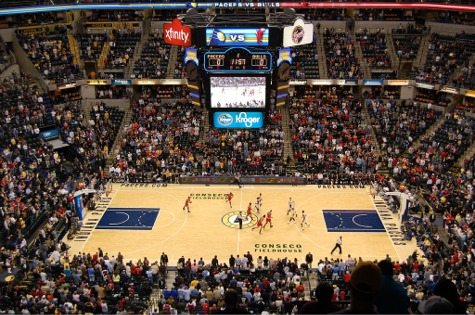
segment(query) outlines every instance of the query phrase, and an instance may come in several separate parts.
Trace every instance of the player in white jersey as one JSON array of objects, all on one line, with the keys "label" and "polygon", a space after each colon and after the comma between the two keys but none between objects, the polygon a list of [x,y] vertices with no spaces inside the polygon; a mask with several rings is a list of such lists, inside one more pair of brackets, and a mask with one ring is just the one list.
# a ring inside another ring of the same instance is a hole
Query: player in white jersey
[{"label": "player in white jersey", "polygon": [[289,196],[288,207],[287,215],[288,217],[290,213],[291,215],[291,213],[295,208],[295,201],[290,197]]},{"label": "player in white jersey", "polygon": [[261,193],[257,196],[255,204],[255,211],[256,213],[260,213],[260,210],[262,206],[262,195]]},{"label": "player in white jersey", "polygon": [[303,231],[304,229],[304,227],[308,227],[310,226],[308,222],[308,217],[304,210],[303,209],[301,214],[302,216],[301,227]]}]

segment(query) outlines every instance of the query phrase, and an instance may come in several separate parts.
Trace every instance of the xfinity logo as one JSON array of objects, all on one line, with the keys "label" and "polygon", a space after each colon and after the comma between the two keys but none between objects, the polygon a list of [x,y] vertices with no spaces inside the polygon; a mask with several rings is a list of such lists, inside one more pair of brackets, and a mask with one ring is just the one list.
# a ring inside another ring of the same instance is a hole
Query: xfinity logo
[{"label": "xfinity logo", "polygon": [[184,42],[187,42],[190,34],[181,30],[177,31],[170,28],[171,29],[164,30],[165,32],[165,36],[169,41],[176,40],[180,40]]},{"label": "xfinity logo", "polygon": [[251,128],[253,125],[254,124],[258,124],[260,121],[260,117],[247,117],[247,113],[245,112],[240,112],[238,116],[236,118],[236,122],[239,123],[243,123],[247,128]]},{"label": "xfinity logo", "polygon": [[170,23],[163,23],[164,42],[168,44],[183,46],[191,46],[191,31],[190,27],[183,25],[179,19],[175,19]]}]

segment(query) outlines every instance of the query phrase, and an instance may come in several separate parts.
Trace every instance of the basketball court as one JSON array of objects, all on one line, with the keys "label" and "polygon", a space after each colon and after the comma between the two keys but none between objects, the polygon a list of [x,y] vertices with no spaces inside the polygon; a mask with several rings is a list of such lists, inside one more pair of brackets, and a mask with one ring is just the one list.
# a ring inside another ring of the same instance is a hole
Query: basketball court
[{"label": "basketball court", "polygon": [[[172,265],[182,256],[209,261],[216,254],[221,261],[227,261],[230,254],[243,256],[248,250],[254,257],[265,256],[274,258],[283,257],[296,258],[301,262],[308,252],[312,252],[315,259],[327,257],[346,258],[348,254],[368,260],[381,259],[388,255],[394,260],[404,260],[417,248],[415,240],[409,241],[403,240],[397,215],[389,211],[381,198],[371,196],[369,188],[316,186],[249,185],[239,188],[235,185],[169,185],[165,187],[153,184],[113,184],[112,192],[107,199],[104,195],[96,209],[86,214],[81,231],[73,240],[67,241],[71,246],[71,253],[83,252],[94,253],[100,247],[111,256],[121,252],[127,260],[136,260],[146,257],[152,261],[158,260],[162,252],[166,252]],[[250,201],[253,209],[258,193],[262,193],[262,207],[259,214],[255,213],[244,220],[240,230],[237,217],[241,209],[244,217]],[[268,225],[260,234],[258,229],[251,229],[256,225],[257,219],[272,209],[272,228]],[[298,215],[295,223],[290,223],[287,214],[289,197],[293,198]],[[329,254],[340,234],[343,238],[343,253]],[[301,229],[302,209],[307,213],[309,226]],[[190,212],[182,210],[187,196],[191,196]],[[225,197],[231,192],[234,196],[231,208]]]}]

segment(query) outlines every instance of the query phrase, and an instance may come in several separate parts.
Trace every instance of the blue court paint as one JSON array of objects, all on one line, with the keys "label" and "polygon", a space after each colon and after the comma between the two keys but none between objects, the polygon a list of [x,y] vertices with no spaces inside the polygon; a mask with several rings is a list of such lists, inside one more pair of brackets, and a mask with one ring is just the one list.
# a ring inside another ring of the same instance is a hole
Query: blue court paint
[{"label": "blue court paint", "polygon": [[156,208],[108,208],[105,212],[95,229],[109,229],[132,230],[151,230],[159,213],[160,209]]},{"label": "blue court paint", "polygon": [[384,226],[376,210],[323,210],[324,217],[328,232],[385,232]]}]

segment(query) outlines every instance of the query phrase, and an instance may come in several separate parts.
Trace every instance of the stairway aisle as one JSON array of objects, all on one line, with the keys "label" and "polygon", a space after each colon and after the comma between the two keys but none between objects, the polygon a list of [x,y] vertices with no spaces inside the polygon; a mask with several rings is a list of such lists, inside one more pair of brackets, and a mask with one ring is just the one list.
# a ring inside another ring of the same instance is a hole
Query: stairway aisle
[{"label": "stairway aisle", "polygon": [[122,140],[125,136],[125,128],[129,126],[132,120],[133,114],[132,108],[129,107],[125,112],[124,117],[122,120],[118,133],[116,137],[113,145],[109,152],[109,155],[106,160],[106,170],[110,169],[109,168],[112,164],[115,158],[120,152],[120,147]]},{"label": "stairway aisle", "polygon": [[[360,98],[362,102],[363,109],[362,114],[365,124],[370,128],[371,132],[371,136],[373,140],[375,147],[378,160],[383,161],[383,159],[385,155],[382,151],[380,147],[377,135],[374,129],[372,120],[365,102],[366,100],[361,96],[363,95],[359,95]],[[386,163],[383,163],[378,171],[380,173],[386,175],[388,174],[388,169],[387,171]]]},{"label": "stairway aisle", "polygon": [[419,148],[421,145],[421,139],[424,139],[436,132],[436,130],[440,128],[443,124],[445,121],[445,116],[443,113],[434,124],[428,128],[424,134],[422,135],[412,144],[411,148],[412,148],[415,150],[419,149]]},{"label": "stairway aisle", "polygon": [[369,79],[371,78],[371,73],[368,65],[365,58],[364,58],[360,43],[360,42],[356,40],[356,35],[354,31],[351,34],[354,40],[355,46],[355,56],[359,62],[362,70],[363,70],[364,78]]},{"label": "stairway aisle", "polygon": [[386,38],[386,47],[387,47],[391,62],[392,68],[394,71],[398,72],[400,64],[399,59],[396,54],[396,53],[393,40],[391,33],[391,30],[387,30],[389,31],[385,34]]},{"label": "stairway aisle", "polygon": [[124,73],[124,77],[127,78],[131,78],[135,64],[135,63],[141,59],[141,57],[144,45],[146,44],[149,38],[151,29],[151,21],[150,17],[144,19],[143,24],[142,23],[143,27],[141,38],[139,42],[137,42],[134,52],[133,58],[132,59],[127,66]]},{"label": "stairway aisle", "polygon": [[168,62],[167,73],[167,79],[172,79],[174,78],[174,74],[178,52],[178,46],[172,46],[170,50],[169,63]]},{"label": "stairway aisle", "polygon": [[317,44],[316,42],[317,47],[318,57],[319,75],[320,79],[328,79],[328,74],[326,60],[326,56],[324,47],[323,34],[319,33],[318,32],[315,36],[317,37]]},{"label": "stairway aisle", "polygon": [[78,43],[76,39],[72,34],[68,34],[67,36],[69,45],[70,46],[70,50],[73,55],[73,60],[74,64],[79,65],[81,60],[80,55],[79,47]]},{"label": "stairway aisle", "polygon": [[290,162],[288,166],[293,167],[295,167],[295,161],[293,157],[293,151],[291,143],[292,140],[290,126],[290,122],[289,111],[287,106],[285,106],[280,108],[280,109],[282,116],[282,128],[284,132],[284,143],[283,162],[286,163],[287,161],[287,157],[291,156],[290,157]]},{"label": "stairway aisle", "polygon": [[416,58],[413,64],[413,68],[418,69],[424,66],[426,62],[427,58],[429,44],[430,34],[426,34],[422,36],[422,38],[418,52],[416,56]]}]

